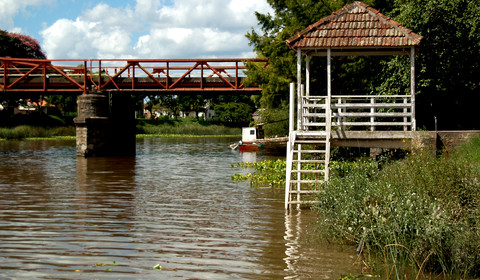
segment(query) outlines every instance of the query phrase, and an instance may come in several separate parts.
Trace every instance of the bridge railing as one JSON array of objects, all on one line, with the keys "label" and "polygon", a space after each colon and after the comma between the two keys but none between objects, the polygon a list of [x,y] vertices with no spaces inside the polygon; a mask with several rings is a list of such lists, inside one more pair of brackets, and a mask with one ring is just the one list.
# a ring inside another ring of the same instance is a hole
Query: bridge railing
[{"label": "bridge railing", "polygon": [[[87,72],[87,60],[56,60],[34,59],[0,58],[0,90],[12,92],[19,91],[25,92],[46,91],[72,91],[77,92],[82,91],[86,91],[89,77],[83,74]],[[62,66],[54,65],[54,62],[67,62],[76,62],[83,66]]]},{"label": "bridge railing", "polygon": [[[243,80],[247,62],[257,62],[267,64],[267,59],[158,59],[136,60],[119,60],[112,59],[108,60],[90,60],[90,69],[94,69],[98,73],[98,78],[93,81],[97,89],[104,90],[111,88],[119,89],[122,87],[129,87],[125,83],[125,79],[131,78],[131,88],[134,89],[142,86],[146,88],[155,87],[168,90],[191,89],[208,89],[213,90],[217,89],[222,90],[226,88],[235,90],[246,89]],[[122,66],[110,66],[113,64],[118,64],[123,62],[127,62]],[[136,84],[135,78],[144,78]]]},{"label": "bridge railing", "polygon": [[[23,59],[11,58],[0,58],[0,90],[13,92],[18,91],[26,92],[31,91],[70,91],[79,92],[117,90],[239,90],[259,89],[246,87],[243,82],[245,76],[246,62],[257,62],[265,65],[269,62],[265,59],[146,59],[142,60],[130,59],[118,59],[64,60]],[[57,64],[68,64],[71,66],[61,66]]]},{"label": "bridge railing", "polygon": [[[332,130],[354,131],[377,130],[403,131],[414,130],[414,121],[413,106],[411,96],[407,95],[331,95],[330,112]],[[326,125],[326,109],[328,100],[326,96],[303,96],[301,115],[301,130],[308,131],[315,131],[324,130]]]}]

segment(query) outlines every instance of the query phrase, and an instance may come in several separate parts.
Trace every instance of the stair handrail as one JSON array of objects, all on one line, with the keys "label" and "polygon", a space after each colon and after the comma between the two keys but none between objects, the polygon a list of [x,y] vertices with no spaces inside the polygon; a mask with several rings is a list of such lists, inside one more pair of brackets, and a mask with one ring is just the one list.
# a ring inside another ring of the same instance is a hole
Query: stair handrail
[{"label": "stair handrail", "polygon": [[294,131],[290,133],[288,142],[287,143],[286,167],[286,171],[285,190],[285,208],[287,211],[289,207],[290,197],[290,187],[291,175],[293,166],[294,148],[295,147],[296,131]]}]

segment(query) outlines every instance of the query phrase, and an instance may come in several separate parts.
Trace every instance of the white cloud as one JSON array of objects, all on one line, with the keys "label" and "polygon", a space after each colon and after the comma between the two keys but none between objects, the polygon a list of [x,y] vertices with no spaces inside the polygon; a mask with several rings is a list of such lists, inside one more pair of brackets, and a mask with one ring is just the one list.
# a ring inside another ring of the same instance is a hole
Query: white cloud
[{"label": "white cloud", "polygon": [[113,7],[102,3],[89,10],[83,12],[75,21],[63,19],[59,19],[52,25],[45,28],[41,33],[43,40],[43,47],[49,58],[123,58],[127,57],[148,58],[173,58],[253,56],[247,40],[244,35],[257,22],[253,11],[269,12],[270,8],[265,0],[180,0],[170,1],[167,6],[164,0],[137,0],[134,6]]},{"label": "white cloud", "polygon": [[11,30],[18,33],[22,29],[14,26],[14,18],[17,14],[22,13],[27,13],[25,9],[29,6],[38,6],[42,5],[51,4],[55,2],[55,0],[0,0],[0,29]]}]

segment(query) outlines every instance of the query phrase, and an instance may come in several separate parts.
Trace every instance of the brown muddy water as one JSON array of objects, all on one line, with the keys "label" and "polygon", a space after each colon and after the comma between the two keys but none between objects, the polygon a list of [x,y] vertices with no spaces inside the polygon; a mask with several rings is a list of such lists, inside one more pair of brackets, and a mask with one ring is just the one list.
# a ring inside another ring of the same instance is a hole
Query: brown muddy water
[{"label": "brown muddy water", "polygon": [[228,145],[237,139],[211,138],[146,138],[137,140],[137,156],[125,158],[76,158],[74,141],[0,141],[0,279],[335,279],[346,274],[357,274],[361,268],[356,263],[355,248],[333,246],[315,239],[315,214],[307,210],[285,214],[282,192],[252,188],[246,183],[231,182],[231,175],[249,171],[231,168],[231,164],[243,161],[254,161],[268,158],[262,155],[231,151]]}]

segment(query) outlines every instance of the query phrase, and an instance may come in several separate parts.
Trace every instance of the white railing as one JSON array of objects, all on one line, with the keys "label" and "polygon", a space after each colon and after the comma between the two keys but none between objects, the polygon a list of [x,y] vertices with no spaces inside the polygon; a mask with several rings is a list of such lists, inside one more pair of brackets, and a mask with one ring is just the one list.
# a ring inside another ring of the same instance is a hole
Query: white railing
[{"label": "white railing", "polygon": [[303,96],[301,115],[301,130],[306,131],[320,131],[325,129],[328,118],[327,112],[330,112],[332,130],[337,130],[362,131],[369,130],[373,131],[378,130],[402,131],[415,130],[415,124],[411,96],[407,95],[334,95],[331,98],[330,111],[327,110],[329,104],[326,96]]}]

